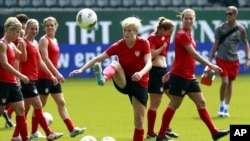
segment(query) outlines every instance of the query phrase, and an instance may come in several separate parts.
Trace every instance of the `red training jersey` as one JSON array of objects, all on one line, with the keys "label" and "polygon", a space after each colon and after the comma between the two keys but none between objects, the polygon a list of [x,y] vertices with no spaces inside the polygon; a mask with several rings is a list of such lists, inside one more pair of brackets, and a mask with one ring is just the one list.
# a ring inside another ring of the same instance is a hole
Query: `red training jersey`
[{"label": "red training jersey", "polygon": [[166,56],[170,46],[170,35],[162,36],[158,36],[154,33],[151,34],[147,37],[149,38],[147,38],[150,44],[150,48],[152,49],[156,49],[160,48],[163,44],[165,41],[167,44],[167,45],[166,49],[163,50],[160,54],[160,55],[165,56]]},{"label": "red training jersey", "polygon": [[[145,64],[144,57],[145,55],[150,53],[150,51],[149,42],[146,40],[139,37],[138,38],[137,36],[135,45],[131,48],[128,48],[126,44],[124,39],[122,39],[111,45],[106,51],[106,52],[108,56],[116,55],[118,58],[118,60],[122,67],[126,75],[130,77],[136,72],[140,72],[139,71],[144,68]],[[138,82],[140,85],[146,88],[148,87],[149,73],[146,73]]]},{"label": "red training jersey", "polygon": [[26,41],[27,58],[26,62],[20,62],[19,69],[21,73],[25,75],[31,80],[37,80],[38,78],[38,68],[39,62],[38,58],[39,52],[37,40],[36,42],[35,40],[33,44],[28,41],[29,40],[24,39],[25,43]]},{"label": "red training jersey", "polygon": [[189,54],[185,48],[186,45],[190,45],[191,44],[196,50],[196,43],[191,34],[184,29],[180,29],[177,33],[175,39],[175,59],[171,69],[171,73],[189,80],[195,79],[194,70],[195,72],[195,59]]},{"label": "red training jersey", "polygon": [[[15,62],[16,58],[14,46],[15,46],[12,42],[9,44],[7,44],[4,40],[0,40],[5,43],[7,47],[6,54],[8,63],[13,67],[15,67]],[[1,76],[0,78],[0,82],[10,83],[14,83],[15,85],[16,81],[16,76],[8,71],[0,65],[0,72]]]},{"label": "red training jersey", "polygon": [[[58,69],[58,62],[60,51],[58,43],[53,41],[53,40],[46,36],[45,36],[48,40],[48,56],[50,60],[56,69],[57,67]],[[39,78],[50,79],[51,77],[47,74],[40,68],[39,69],[39,76],[38,76]]]}]

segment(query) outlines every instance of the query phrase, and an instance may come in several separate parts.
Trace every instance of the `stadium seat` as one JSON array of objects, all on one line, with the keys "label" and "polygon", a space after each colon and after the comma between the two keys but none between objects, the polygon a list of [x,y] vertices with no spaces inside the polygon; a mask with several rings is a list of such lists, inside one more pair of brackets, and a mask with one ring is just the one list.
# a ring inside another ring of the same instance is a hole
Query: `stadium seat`
[{"label": "stadium seat", "polygon": [[135,5],[134,0],[123,0],[123,6],[127,7],[131,7]]},{"label": "stadium seat", "polygon": [[75,7],[83,7],[84,5],[84,0],[71,0],[71,5]]},{"label": "stadium seat", "polygon": [[159,0],[159,5],[165,7],[167,7],[172,5],[172,0]]},{"label": "stadium seat", "polygon": [[0,7],[4,7],[4,0],[0,0]]},{"label": "stadium seat", "polygon": [[149,6],[154,6],[152,7],[157,6],[159,5],[159,0],[147,0],[148,7]]},{"label": "stadium seat", "polygon": [[121,7],[123,5],[122,0],[110,0],[110,5],[113,7]]},{"label": "stadium seat", "polygon": [[147,6],[147,0],[135,0],[135,6],[136,6],[140,7]]},{"label": "stadium seat", "polygon": [[32,0],[31,4],[33,5],[31,6],[38,7],[44,7],[45,5],[45,1],[43,0]]},{"label": "stadium seat", "polygon": [[197,0],[184,0],[184,5],[189,6],[193,6],[197,5]]},{"label": "stadium seat", "polygon": [[19,6],[22,7],[30,7],[31,5],[31,0],[19,0]]},{"label": "stadium seat", "polygon": [[97,4],[96,0],[84,0],[84,6],[89,7],[93,7],[97,6]]},{"label": "stadium seat", "polygon": [[58,0],[58,5],[61,7],[70,7],[71,5],[71,0]]},{"label": "stadium seat", "polygon": [[18,1],[16,0],[5,0],[5,6],[8,7],[18,7]]},{"label": "stadium seat", "polygon": [[173,0],[172,3],[172,5],[177,6],[183,6],[184,5],[184,1],[182,0]]},{"label": "stadium seat", "polygon": [[209,4],[208,0],[197,0],[197,5],[200,6],[205,6]]},{"label": "stadium seat", "polygon": [[238,0],[238,3],[240,7],[245,7],[250,5],[250,0]]},{"label": "stadium seat", "polygon": [[109,0],[97,0],[97,6],[100,7],[108,7],[109,5]]},{"label": "stadium seat", "polygon": [[48,7],[59,7],[57,0],[45,0],[45,5]]}]

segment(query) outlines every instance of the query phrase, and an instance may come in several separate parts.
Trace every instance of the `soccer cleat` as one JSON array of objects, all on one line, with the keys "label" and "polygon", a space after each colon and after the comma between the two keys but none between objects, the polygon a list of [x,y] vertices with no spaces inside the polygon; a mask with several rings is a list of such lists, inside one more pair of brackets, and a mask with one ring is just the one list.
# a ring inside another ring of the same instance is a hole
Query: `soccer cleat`
[{"label": "soccer cleat", "polygon": [[50,133],[47,137],[47,140],[50,141],[56,140],[57,139],[63,136],[63,133],[55,133],[54,132]]},{"label": "soccer cleat", "polygon": [[177,133],[173,132],[171,128],[169,128],[168,130],[167,128],[166,135],[168,135],[170,137],[174,138],[178,138],[179,136]]},{"label": "soccer cleat", "polygon": [[15,124],[11,121],[7,121],[5,124],[5,128],[9,128],[14,127],[17,125]]},{"label": "soccer cleat", "polygon": [[75,127],[73,131],[70,132],[70,136],[73,137],[74,137],[83,133],[86,131],[86,128],[81,128]]},{"label": "soccer cleat", "polygon": [[230,130],[219,130],[219,132],[213,135],[212,136],[213,140],[216,141],[221,138],[225,136],[230,133]]},{"label": "soccer cleat", "polygon": [[174,141],[169,139],[170,138],[165,137],[161,137],[157,136],[156,139],[156,141]]},{"label": "soccer cleat", "polygon": [[148,139],[156,139],[157,137],[157,135],[158,134],[154,133],[150,135],[148,133],[146,137]]},{"label": "soccer cleat", "polygon": [[31,133],[30,139],[39,138],[46,138],[46,136],[45,136],[39,131],[36,132],[32,134]]},{"label": "soccer cleat", "polygon": [[229,117],[230,115],[228,111],[228,110],[225,109],[224,112],[224,117]]},{"label": "soccer cleat", "polygon": [[12,136],[11,141],[22,141],[22,140],[21,136],[15,136],[17,137],[13,137]]},{"label": "soccer cleat", "polygon": [[98,85],[103,86],[105,84],[105,80],[103,74],[102,75],[102,70],[101,66],[99,62],[96,62],[93,67],[93,69],[96,79],[98,83]]},{"label": "soccer cleat", "polygon": [[224,107],[222,106],[220,106],[218,114],[219,117],[223,117],[224,115]]}]

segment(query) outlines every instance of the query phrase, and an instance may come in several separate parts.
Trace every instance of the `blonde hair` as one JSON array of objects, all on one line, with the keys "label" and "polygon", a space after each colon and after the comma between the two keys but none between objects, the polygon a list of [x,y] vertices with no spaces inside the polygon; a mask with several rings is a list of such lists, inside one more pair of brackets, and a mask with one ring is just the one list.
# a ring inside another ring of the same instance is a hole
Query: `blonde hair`
[{"label": "blonde hair", "polygon": [[7,19],[4,24],[4,28],[6,32],[9,28],[9,30],[14,30],[19,27],[22,27],[22,25],[20,21],[15,17],[11,17],[7,18]]},{"label": "blonde hair", "polygon": [[39,24],[38,20],[34,19],[29,19],[26,23],[26,28],[32,23],[36,23],[38,26]]},{"label": "blonde hair", "polygon": [[54,21],[56,27],[58,27],[58,23],[56,19],[57,18],[55,18],[51,16],[46,18],[43,20],[43,25],[45,26],[48,21]]},{"label": "blonde hair", "polygon": [[238,14],[238,10],[237,7],[233,6],[229,6],[228,5],[227,10],[233,10],[231,11],[235,14]]},{"label": "blonde hair", "polygon": [[179,11],[177,17],[180,17],[182,20],[184,18],[184,14],[188,12],[192,13],[194,17],[195,20],[196,14],[194,10],[190,8],[187,8],[185,9],[181,12],[179,14]]},{"label": "blonde hair", "polygon": [[138,31],[141,26],[141,20],[139,18],[135,17],[129,17],[125,19],[124,19],[121,24],[122,25],[122,29],[123,28],[130,26],[133,26],[134,28],[134,30]]}]

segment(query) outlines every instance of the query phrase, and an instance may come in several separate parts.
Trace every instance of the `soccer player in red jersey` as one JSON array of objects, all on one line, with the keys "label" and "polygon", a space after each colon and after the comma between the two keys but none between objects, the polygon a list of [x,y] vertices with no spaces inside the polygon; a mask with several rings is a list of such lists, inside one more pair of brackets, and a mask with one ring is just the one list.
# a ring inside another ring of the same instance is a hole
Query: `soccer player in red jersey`
[{"label": "soccer player in red jersey", "polygon": [[[148,90],[150,98],[150,104],[149,108],[147,112],[147,123],[148,127],[147,136],[148,139],[157,137],[157,135],[154,131],[154,127],[157,114],[157,110],[160,105],[163,94],[164,93],[166,93],[168,97],[169,96],[168,92],[169,88],[169,86],[168,82],[164,83],[162,81],[162,76],[167,72],[166,67],[167,69],[167,64],[166,59],[167,53],[170,46],[170,41],[171,35],[175,27],[175,23],[171,20],[167,19],[164,17],[159,17],[157,26],[155,31],[148,36],[149,43],[150,43],[152,59],[152,68],[149,73],[150,73]],[[178,137],[178,134],[174,133],[170,128],[167,128],[166,134],[171,137]]]},{"label": "soccer player in red jersey", "polygon": [[168,141],[169,139],[165,136],[166,128],[169,127],[171,121],[176,111],[180,106],[183,100],[185,95],[188,95],[189,97],[195,104],[200,117],[205,124],[208,128],[212,136],[213,140],[217,140],[226,135],[229,134],[229,130],[219,130],[214,124],[205,106],[205,100],[202,92],[194,74],[195,70],[195,61],[197,61],[205,65],[206,65],[212,69],[217,72],[221,72],[223,70],[219,67],[211,63],[203,58],[196,50],[196,43],[191,33],[193,25],[195,21],[196,15],[194,10],[188,8],[183,10],[183,12],[179,15],[181,19],[182,24],[182,28],[180,28],[176,35],[174,43],[175,43],[175,59],[171,68],[170,73],[165,74],[163,78],[164,82],[169,79],[169,93],[171,96],[170,101],[162,117],[162,122],[160,130],[156,139],[156,141]]},{"label": "soccer player in red jersey", "polygon": [[[40,38],[39,43],[39,48],[41,56],[47,67],[58,80],[59,82],[57,85],[53,85],[53,81],[51,80],[51,76],[46,73],[45,71],[40,68],[39,67],[39,72],[37,86],[38,91],[42,103],[44,107],[46,104],[47,99],[50,93],[56,104],[57,105],[60,116],[66,125],[71,137],[74,137],[85,132],[86,128],[82,128],[76,127],[74,126],[73,122],[69,116],[67,109],[65,105],[65,99],[63,95],[61,85],[62,84],[59,84],[64,82],[64,78],[62,74],[58,71],[58,64],[59,56],[60,52],[57,40],[55,37],[56,31],[58,27],[58,23],[56,19],[53,17],[48,17],[43,20],[44,27],[46,33]],[[33,122],[35,123],[33,124],[39,124],[37,123]],[[36,127],[38,126],[33,125]]]},{"label": "soccer player in red jersey", "polygon": [[[150,48],[148,41],[137,36],[138,31],[141,24],[140,18],[132,17],[128,17],[122,21],[123,38],[119,40],[110,46],[106,51],[99,55],[95,57],[79,69],[73,71],[68,75],[71,77],[82,72],[91,67],[94,66],[94,72],[96,76],[99,85],[104,85],[106,80],[107,81],[112,78],[114,83],[115,88],[120,92],[129,96],[134,112],[134,130],[133,141],[143,141],[144,135],[144,128],[143,126],[144,122],[144,118],[148,96],[147,95],[147,91],[149,75],[149,71],[152,66]],[[112,56],[117,55],[119,61],[114,61],[103,70],[103,73],[99,62],[103,61],[103,60]]]},{"label": "soccer player in red jersey", "polygon": [[[57,80],[54,76],[48,69],[42,59],[39,52],[38,42],[35,39],[38,33],[39,29],[39,24],[37,20],[35,19],[29,19],[26,24],[25,35],[26,36],[22,39],[24,40],[23,46],[24,44],[27,54],[27,59],[23,61],[20,61],[19,67],[19,71],[23,74],[25,74],[30,79],[30,83],[26,84],[21,81],[21,90],[24,97],[26,116],[30,108],[30,105],[32,105],[34,109],[34,112],[32,117],[32,121],[37,120],[45,132],[48,140],[53,140],[59,138],[64,134],[60,133],[54,133],[50,128],[44,116],[43,117],[42,105],[37,91],[36,84],[38,77],[38,66],[45,72],[49,75],[55,86],[58,82]],[[16,128],[14,134],[13,132],[12,140],[16,139],[17,140],[18,140],[19,132],[18,128]],[[36,129],[35,132],[32,130],[30,139],[31,137],[31,140],[36,132]],[[38,127],[32,127],[32,129],[36,128]]]},{"label": "soccer player in red jersey", "polygon": [[[29,17],[25,14],[17,14],[16,17],[21,23],[22,25],[22,30],[21,30],[18,38],[12,41],[16,46],[17,46],[19,39],[20,41],[19,37],[23,38],[22,37],[24,36],[25,32],[24,33],[25,24],[27,21]],[[11,116],[13,112],[13,109],[12,108],[8,103],[5,108],[4,113],[3,115],[6,120],[5,127],[14,127],[15,125],[11,120]],[[16,59],[16,69],[18,69],[18,59]],[[19,78],[17,78],[18,86],[19,84]]]},{"label": "soccer player in red jersey", "polygon": [[23,44],[23,40],[20,38],[19,44],[20,50],[18,49],[12,41],[19,37],[22,25],[18,20],[18,19],[14,17],[10,17],[5,21],[4,25],[5,33],[4,37],[0,40],[0,75],[1,73],[0,82],[0,114],[1,116],[3,112],[6,104],[10,104],[11,106],[14,110],[16,114],[16,126],[20,131],[21,137],[23,141],[27,141],[28,139],[28,131],[27,124],[25,116],[25,110],[23,96],[18,85],[17,84],[17,77],[21,79],[25,84],[29,83],[29,78],[25,75],[24,75],[17,70],[15,68],[15,60],[18,59],[21,61],[25,60],[27,56],[27,53],[24,48]]}]

